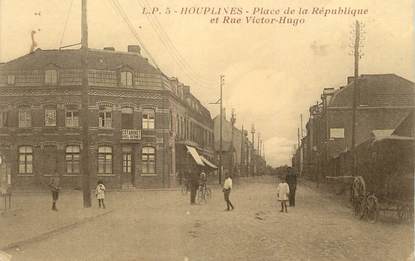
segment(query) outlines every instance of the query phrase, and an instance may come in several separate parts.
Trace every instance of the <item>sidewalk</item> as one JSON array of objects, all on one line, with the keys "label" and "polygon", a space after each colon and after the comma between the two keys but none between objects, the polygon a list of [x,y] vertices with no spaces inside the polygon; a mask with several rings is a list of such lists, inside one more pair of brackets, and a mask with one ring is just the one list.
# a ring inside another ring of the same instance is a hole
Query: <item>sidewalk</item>
[{"label": "sidewalk", "polygon": [[102,210],[97,207],[93,199],[93,206],[87,209],[83,208],[82,192],[78,191],[63,191],[59,196],[59,200],[57,204],[58,211],[51,211],[51,196],[49,192],[42,193],[38,192],[33,193],[15,192],[12,198],[12,209],[4,210],[3,201],[0,207],[0,251],[11,249],[18,249],[23,245],[41,239],[70,228],[89,221],[99,216],[110,213],[111,209]]}]

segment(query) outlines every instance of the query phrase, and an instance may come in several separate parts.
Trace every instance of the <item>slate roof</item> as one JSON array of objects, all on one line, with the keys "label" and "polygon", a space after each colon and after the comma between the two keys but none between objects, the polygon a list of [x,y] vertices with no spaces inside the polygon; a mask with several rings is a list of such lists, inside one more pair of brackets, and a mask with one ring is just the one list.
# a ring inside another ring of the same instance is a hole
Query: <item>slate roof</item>
[{"label": "slate roof", "polygon": [[[369,106],[414,106],[415,104],[413,97],[415,93],[415,85],[414,83],[395,74],[364,74],[359,77],[359,88],[360,92],[358,96],[358,104],[361,104]],[[345,107],[352,106],[353,81],[342,89],[337,90],[330,102],[329,107]],[[364,98],[366,102],[362,102]]]},{"label": "slate roof", "polygon": [[[43,69],[48,66],[55,66],[62,69],[70,69],[81,68],[81,49],[49,50],[36,49],[34,52],[20,57],[14,60],[9,61],[2,66],[2,70],[30,70]],[[89,49],[88,56],[88,66],[90,69],[105,70],[116,70],[125,66],[131,68],[131,70],[146,73],[162,73],[149,63],[148,60],[137,53],[113,51],[93,49]]]}]

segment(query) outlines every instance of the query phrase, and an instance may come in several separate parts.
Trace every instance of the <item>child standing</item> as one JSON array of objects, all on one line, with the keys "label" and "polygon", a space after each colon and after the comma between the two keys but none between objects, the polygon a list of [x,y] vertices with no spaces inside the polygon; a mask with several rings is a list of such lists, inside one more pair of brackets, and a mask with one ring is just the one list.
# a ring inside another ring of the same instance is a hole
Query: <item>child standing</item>
[{"label": "child standing", "polygon": [[102,181],[100,179],[97,183],[96,192],[96,196],[98,200],[99,206],[100,209],[102,203],[102,207],[105,209],[104,199],[105,197],[105,187]]},{"label": "child standing", "polygon": [[290,193],[289,186],[283,178],[280,178],[280,182],[277,187],[277,197],[278,199],[281,203],[281,208],[280,212],[284,212],[284,209],[286,213],[288,212],[287,209],[287,204],[289,193]]}]

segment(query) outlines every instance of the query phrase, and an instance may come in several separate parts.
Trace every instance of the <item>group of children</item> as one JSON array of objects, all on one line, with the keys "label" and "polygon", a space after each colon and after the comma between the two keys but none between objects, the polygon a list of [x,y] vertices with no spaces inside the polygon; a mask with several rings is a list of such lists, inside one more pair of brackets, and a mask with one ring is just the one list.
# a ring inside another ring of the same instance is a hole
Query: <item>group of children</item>
[{"label": "group of children", "polygon": [[[54,211],[58,211],[58,210],[56,206],[59,195],[60,188],[59,183],[59,178],[52,178],[49,183],[48,185],[52,193],[52,210]],[[104,201],[105,197],[105,186],[101,180],[97,181],[97,186],[95,190],[95,195],[98,201],[99,208],[106,208],[105,205]]]}]

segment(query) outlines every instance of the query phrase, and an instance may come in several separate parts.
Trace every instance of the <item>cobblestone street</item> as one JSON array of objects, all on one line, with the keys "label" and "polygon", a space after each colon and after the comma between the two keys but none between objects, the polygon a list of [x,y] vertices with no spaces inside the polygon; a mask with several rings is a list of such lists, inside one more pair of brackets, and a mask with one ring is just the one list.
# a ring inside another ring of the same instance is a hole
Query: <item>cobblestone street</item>
[{"label": "cobblestone street", "polygon": [[407,224],[400,224],[390,220],[372,224],[355,218],[351,210],[327,193],[322,193],[309,186],[300,185],[297,191],[297,204],[295,208],[289,208],[288,213],[280,213],[275,197],[275,182],[269,176],[250,184],[243,182],[234,185],[234,189],[231,194],[231,199],[235,206],[235,210],[230,212],[224,211],[225,206],[222,193],[218,187],[213,189],[213,197],[207,204],[190,206],[188,196],[184,196],[176,191],[155,191],[109,192],[107,196],[108,209],[114,212],[37,242],[30,243],[8,251],[13,256],[12,260],[204,260],[411,260],[413,241],[413,227]]}]

